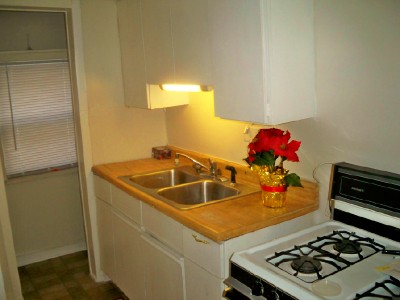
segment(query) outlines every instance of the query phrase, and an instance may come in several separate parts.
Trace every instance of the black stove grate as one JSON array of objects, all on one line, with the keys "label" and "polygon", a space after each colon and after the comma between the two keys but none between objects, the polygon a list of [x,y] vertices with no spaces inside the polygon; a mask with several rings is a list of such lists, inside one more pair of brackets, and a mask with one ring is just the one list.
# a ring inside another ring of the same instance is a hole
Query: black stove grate
[{"label": "black stove grate", "polygon": [[[370,238],[363,237],[359,236],[353,232],[342,230],[338,230],[302,245],[296,245],[287,250],[277,252],[272,256],[266,259],[267,262],[296,277],[305,282],[311,283],[317,280],[320,280],[338,272],[384,249],[384,247]],[[363,249],[368,249],[368,251],[363,251]],[[308,275],[314,275],[312,278]]]},{"label": "black stove grate", "polygon": [[385,299],[400,300],[400,281],[392,277],[389,278],[391,279],[383,280],[385,281],[375,283],[373,287],[367,291],[361,294],[357,293],[355,299]]}]

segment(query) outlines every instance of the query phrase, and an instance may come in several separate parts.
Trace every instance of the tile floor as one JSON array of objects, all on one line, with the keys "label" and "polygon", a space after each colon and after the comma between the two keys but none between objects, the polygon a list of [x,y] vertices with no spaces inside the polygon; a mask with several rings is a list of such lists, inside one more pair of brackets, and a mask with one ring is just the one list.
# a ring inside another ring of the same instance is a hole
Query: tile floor
[{"label": "tile floor", "polygon": [[93,281],[89,273],[88,260],[86,251],[83,251],[71,254],[24,266],[19,267],[19,271],[23,295],[25,300],[58,300],[77,299],[82,300],[86,299],[105,300],[126,300],[128,299],[115,285],[110,282],[97,283]]}]

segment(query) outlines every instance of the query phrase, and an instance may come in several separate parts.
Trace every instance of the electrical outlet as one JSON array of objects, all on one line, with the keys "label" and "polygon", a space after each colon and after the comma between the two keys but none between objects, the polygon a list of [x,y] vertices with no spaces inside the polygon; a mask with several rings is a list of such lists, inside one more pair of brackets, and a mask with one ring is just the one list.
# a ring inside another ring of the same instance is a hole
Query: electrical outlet
[{"label": "electrical outlet", "polygon": [[251,134],[251,130],[250,126],[245,126],[244,130],[243,131],[243,140],[246,142],[250,142],[252,139]]}]

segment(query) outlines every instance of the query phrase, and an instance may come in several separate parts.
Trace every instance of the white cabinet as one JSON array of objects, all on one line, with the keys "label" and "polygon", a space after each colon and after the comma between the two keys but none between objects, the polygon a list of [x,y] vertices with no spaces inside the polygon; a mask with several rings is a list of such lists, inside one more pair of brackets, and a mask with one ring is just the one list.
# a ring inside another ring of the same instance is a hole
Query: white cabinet
[{"label": "white cabinet", "polygon": [[182,235],[183,225],[169,217],[152,207],[142,202],[142,212],[143,224],[146,232],[154,236],[164,244],[171,248],[174,252],[183,253],[183,239]]},{"label": "white cabinet", "polygon": [[131,221],[126,219],[120,214],[114,211],[113,216],[114,244],[115,246],[115,264],[117,272],[116,273],[113,280],[122,291],[132,300],[141,300],[145,299],[145,261],[147,254],[143,248],[143,242],[141,238],[141,232],[140,228],[130,222]]},{"label": "white cabinet", "polygon": [[114,278],[116,273],[115,270],[114,242],[113,237],[112,210],[111,205],[103,201],[104,200],[97,199],[96,203],[97,209],[97,217],[98,237],[99,241],[100,263],[100,267],[103,272],[110,278]]},{"label": "white cabinet", "polygon": [[111,184],[106,181],[98,176],[94,176],[94,185],[95,189],[96,201],[97,224],[99,245],[100,259],[100,268],[109,278],[113,278],[115,275],[115,268],[114,245],[113,237],[112,214],[112,209],[111,188]]},{"label": "white cabinet", "polygon": [[140,7],[145,61],[146,83],[152,84],[169,83],[175,82],[174,69],[174,53],[171,35],[170,5],[168,0],[140,0]]},{"label": "white cabinet", "polygon": [[129,106],[149,109],[188,104],[188,93],[172,93],[159,90],[158,85],[162,83],[199,84],[207,85],[211,83],[211,65],[207,18],[207,5],[198,0],[185,1],[181,0],[118,0],[117,4],[118,18],[125,98],[125,103]]},{"label": "white cabinet", "polygon": [[224,268],[223,247],[223,243],[221,244],[217,243],[194,231],[188,228],[184,227],[183,232],[183,246],[185,257],[195,262],[203,268],[212,274],[220,278],[224,278]]},{"label": "white cabinet", "polygon": [[313,22],[313,0],[294,1],[290,0],[208,0],[213,64],[213,71],[215,103],[215,115],[223,118],[269,124],[277,124],[311,117],[315,115],[315,82]]},{"label": "white cabinet", "polygon": [[207,1],[201,0],[170,0],[171,8],[171,16],[172,36],[174,52],[175,74],[175,82],[185,84],[189,84],[212,85],[212,75],[211,50],[208,17],[208,10]]},{"label": "white cabinet", "polygon": [[185,299],[184,273],[184,260],[182,255],[173,251],[153,237],[149,235],[141,235],[144,242],[143,250],[146,255],[145,261],[146,279],[146,300],[153,300],[166,299],[183,300]]},{"label": "white cabinet", "polygon": [[210,273],[188,259],[185,259],[185,271],[186,293],[187,299],[194,300],[200,300],[221,299],[224,287],[221,278],[219,278]]}]

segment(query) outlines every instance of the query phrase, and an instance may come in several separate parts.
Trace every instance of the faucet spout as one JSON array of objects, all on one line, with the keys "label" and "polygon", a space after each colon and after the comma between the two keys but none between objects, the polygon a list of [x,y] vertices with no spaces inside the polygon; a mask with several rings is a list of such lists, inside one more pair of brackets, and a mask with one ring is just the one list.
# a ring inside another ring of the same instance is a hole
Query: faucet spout
[{"label": "faucet spout", "polygon": [[209,171],[210,171],[210,168],[209,168],[203,164],[191,157],[185,154],[181,153],[176,153],[175,156],[175,160],[174,162],[176,166],[179,165],[179,160],[180,156],[184,157],[188,159],[193,162],[193,166],[196,170],[199,173],[201,170],[203,168]]}]

